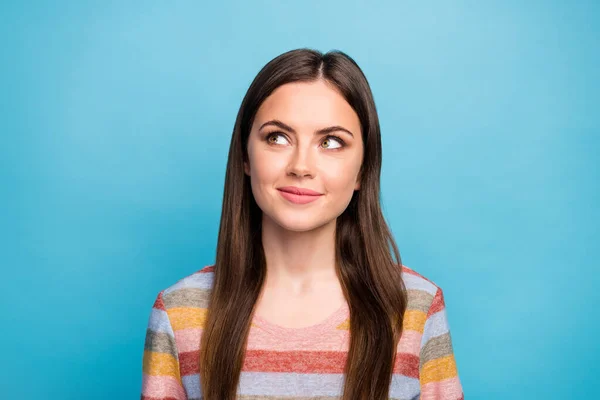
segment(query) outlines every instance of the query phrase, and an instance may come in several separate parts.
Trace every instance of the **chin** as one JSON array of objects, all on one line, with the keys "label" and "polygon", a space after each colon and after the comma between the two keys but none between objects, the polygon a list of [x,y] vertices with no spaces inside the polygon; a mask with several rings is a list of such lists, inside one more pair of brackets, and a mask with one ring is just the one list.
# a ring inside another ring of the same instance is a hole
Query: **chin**
[{"label": "chin", "polygon": [[288,231],[297,232],[307,232],[319,228],[328,223],[328,221],[317,220],[315,219],[303,217],[301,214],[296,217],[292,217],[288,215],[284,217],[277,216],[273,217],[269,217],[277,226]]},{"label": "chin", "polygon": [[276,221],[277,224],[282,228],[289,231],[298,232],[307,232],[319,228],[323,224],[315,223],[305,220],[303,221]]}]

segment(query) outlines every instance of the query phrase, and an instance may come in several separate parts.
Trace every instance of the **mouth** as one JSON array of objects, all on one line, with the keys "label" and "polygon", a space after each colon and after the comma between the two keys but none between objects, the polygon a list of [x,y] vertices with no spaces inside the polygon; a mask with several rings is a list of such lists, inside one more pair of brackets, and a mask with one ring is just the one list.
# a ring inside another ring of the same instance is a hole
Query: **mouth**
[{"label": "mouth", "polygon": [[323,194],[310,189],[305,188],[301,188],[293,186],[285,186],[287,187],[282,187],[278,188],[278,190],[289,193],[299,195],[318,196]]},{"label": "mouth", "polygon": [[285,187],[277,189],[283,198],[295,204],[306,204],[315,201],[320,198],[323,194],[307,189],[300,188],[294,187]]}]

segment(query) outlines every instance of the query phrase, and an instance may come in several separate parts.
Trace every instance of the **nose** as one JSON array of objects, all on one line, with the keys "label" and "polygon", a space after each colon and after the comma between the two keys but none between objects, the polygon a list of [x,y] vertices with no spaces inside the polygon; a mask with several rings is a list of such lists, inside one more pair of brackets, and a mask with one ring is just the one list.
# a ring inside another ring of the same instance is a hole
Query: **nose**
[{"label": "nose", "polygon": [[300,177],[314,177],[314,169],[312,156],[310,148],[306,147],[296,146],[294,149],[288,165],[288,174],[294,175]]}]

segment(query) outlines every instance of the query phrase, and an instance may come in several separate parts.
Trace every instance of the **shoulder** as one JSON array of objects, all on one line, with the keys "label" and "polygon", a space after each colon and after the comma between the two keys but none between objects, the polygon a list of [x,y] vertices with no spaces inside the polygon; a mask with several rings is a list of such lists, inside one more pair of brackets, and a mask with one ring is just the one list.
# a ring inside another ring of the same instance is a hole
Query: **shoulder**
[{"label": "shoulder", "polygon": [[437,291],[441,289],[435,282],[427,278],[415,270],[405,265],[402,265],[402,276],[407,290],[418,290],[426,292],[432,295],[435,295]]},{"label": "shoulder", "polygon": [[[175,283],[160,292],[157,301],[162,303],[160,308],[168,309],[186,307],[203,308],[207,307],[209,293],[213,286],[214,274],[214,265],[207,265],[199,270],[179,280]],[[443,297],[442,290],[438,285],[415,270],[405,265],[402,265],[402,276],[408,295],[409,310],[415,308],[421,311],[427,312],[434,304],[435,300],[443,302]]]},{"label": "shoulder", "polygon": [[214,265],[207,265],[199,270],[191,274],[180,279],[175,283],[161,291],[159,297],[163,304],[165,310],[188,307],[197,308],[206,308],[208,303],[208,297],[213,284],[214,272]]},{"label": "shoulder", "polygon": [[408,300],[408,310],[418,311],[424,313],[428,316],[437,311],[443,306],[443,294],[442,290],[438,285],[415,270],[402,264],[402,277],[407,290]]}]

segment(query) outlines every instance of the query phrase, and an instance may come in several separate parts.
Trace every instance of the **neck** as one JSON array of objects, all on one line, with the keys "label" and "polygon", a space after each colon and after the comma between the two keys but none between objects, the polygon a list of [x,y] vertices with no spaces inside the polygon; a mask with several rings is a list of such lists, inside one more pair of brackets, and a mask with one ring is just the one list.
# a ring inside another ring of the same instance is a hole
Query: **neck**
[{"label": "neck", "polygon": [[301,295],[325,287],[338,284],[335,265],[335,240],[336,220],[310,231],[298,232],[285,229],[263,214],[262,233],[262,241],[266,259],[267,271],[265,287],[288,291],[290,294]]}]

